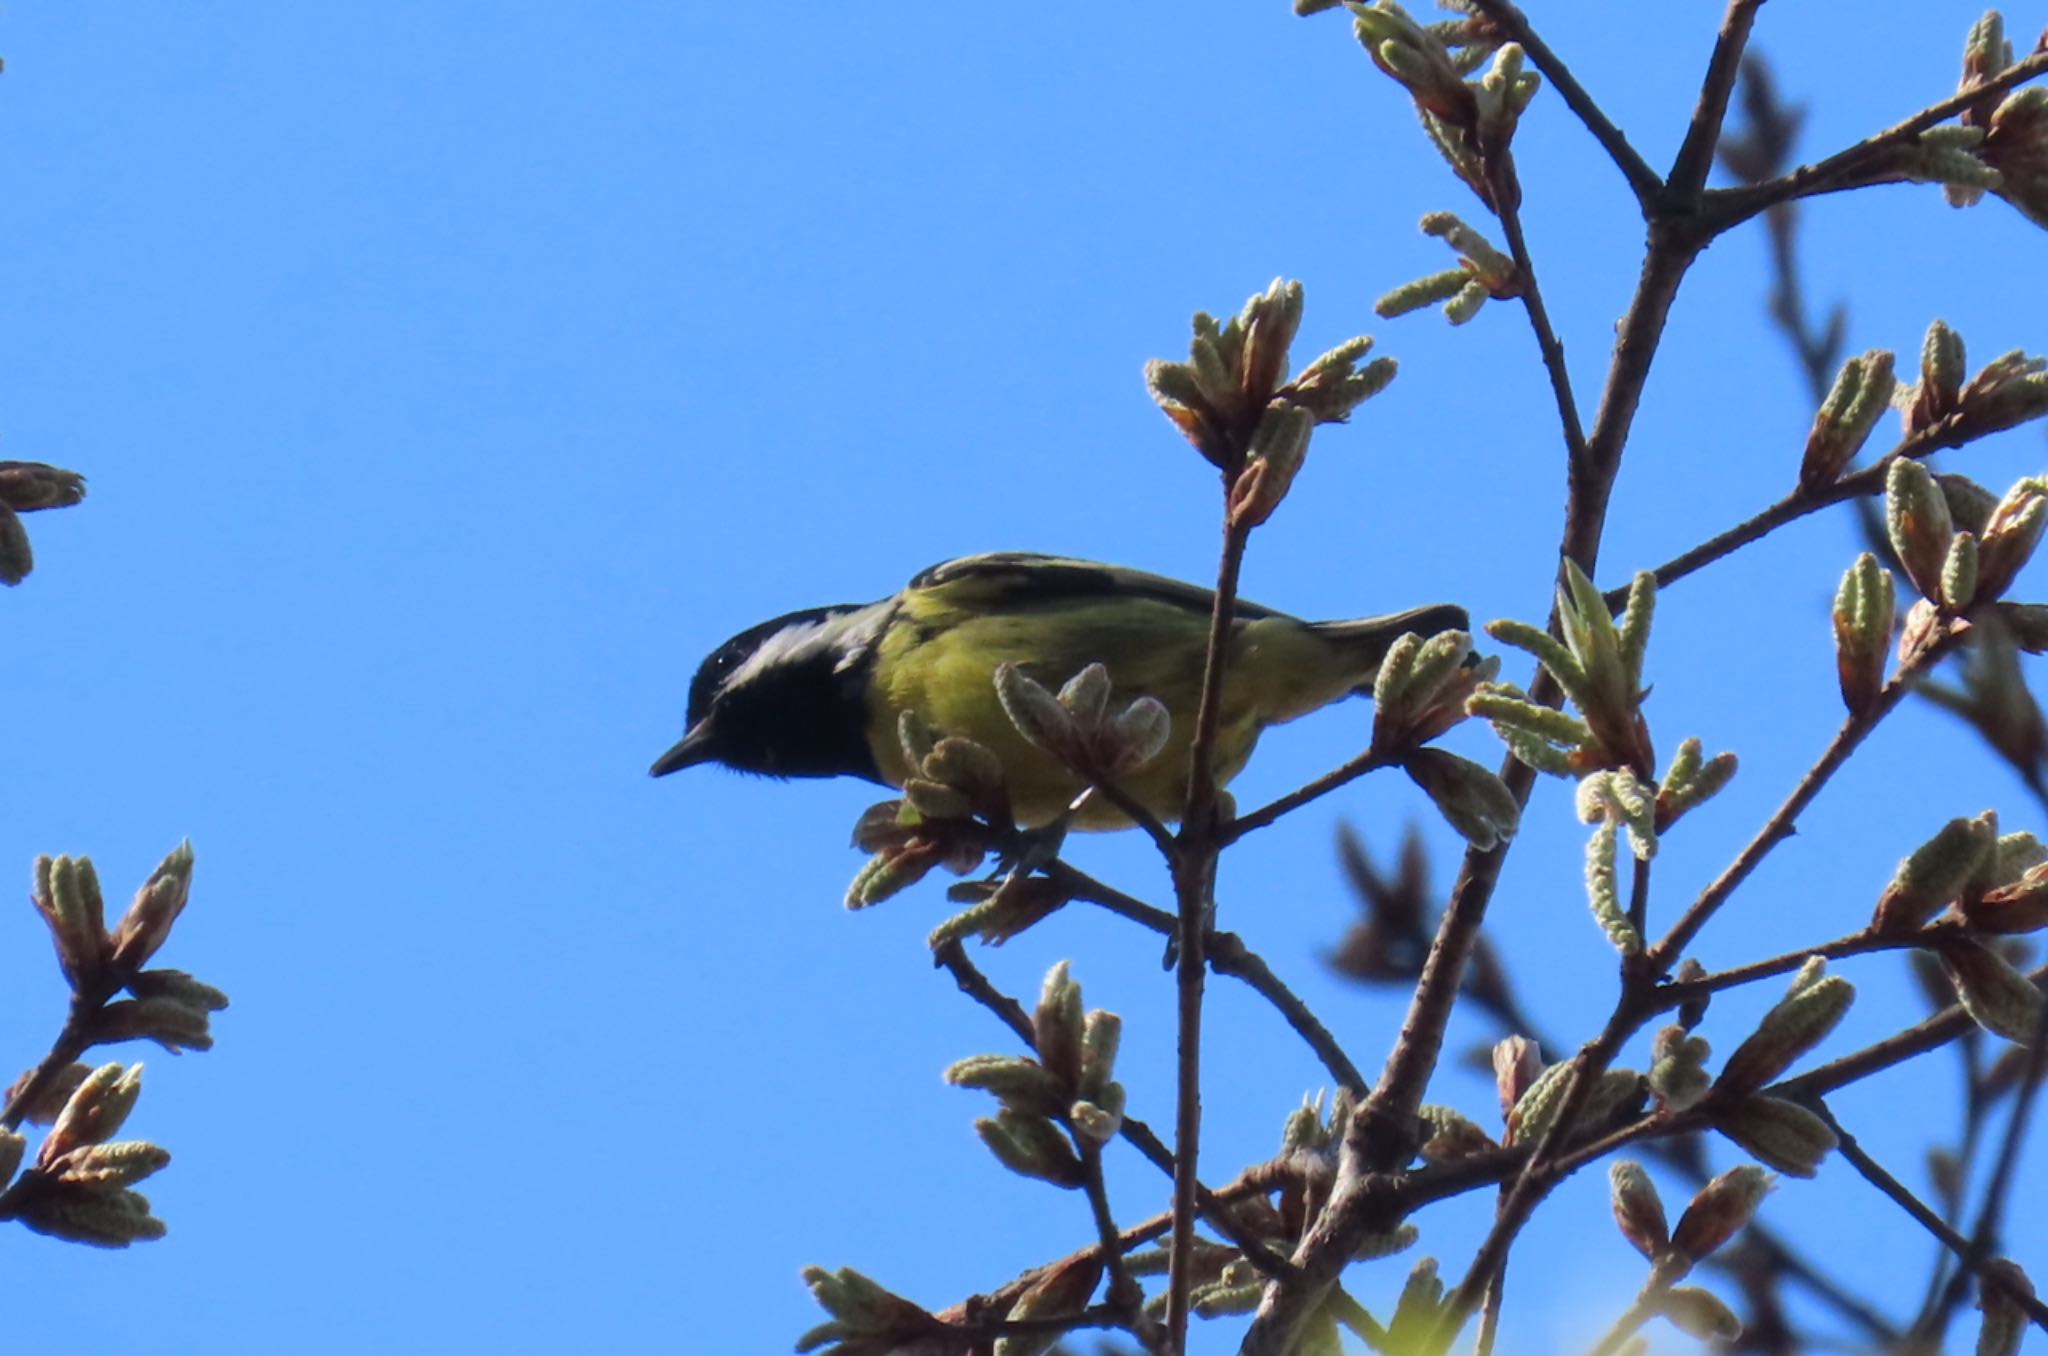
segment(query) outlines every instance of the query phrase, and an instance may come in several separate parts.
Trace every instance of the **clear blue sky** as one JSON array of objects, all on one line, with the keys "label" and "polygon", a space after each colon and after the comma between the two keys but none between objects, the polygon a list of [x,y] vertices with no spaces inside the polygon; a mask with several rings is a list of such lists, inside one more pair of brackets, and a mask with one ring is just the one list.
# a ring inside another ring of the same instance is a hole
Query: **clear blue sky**
[{"label": "clear blue sky", "polygon": [[[153,1054],[134,1130],[177,1154],[149,1190],[173,1232],[159,1244],[111,1255],[0,1230],[15,1345],[109,1351],[140,1329],[155,1351],[781,1349],[816,1318],[797,1268],[851,1263],[935,1307],[1087,1240],[1082,1202],[998,1170],[969,1131],[982,1100],[939,1084],[946,1063],[1009,1041],[930,968],[921,939],[944,909],[936,883],[862,916],[840,908],[860,783],[780,785],[704,771],[650,784],[700,655],[744,624],[802,605],[879,597],[924,564],[977,549],[1048,549],[1203,578],[1216,548],[1212,480],[1144,397],[1141,363],[1181,351],[1191,310],[1229,310],[1277,274],[1305,279],[1309,352],[1367,329],[1403,370],[1349,430],[1332,430],[1246,566],[1248,596],[1314,617],[1457,599],[1482,617],[1544,613],[1562,488],[1560,441],[1525,324],[1505,305],[1454,332],[1432,314],[1379,323],[1371,300],[1448,259],[1414,224],[1432,208],[1480,216],[1335,17],[1297,21],[1280,1],[1063,7],[468,3],[11,6],[1,27],[0,455],[76,466],[93,482],[84,507],[31,519],[39,570],[8,597],[11,797],[0,861],[25,887],[36,852],[88,852],[123,894],[183,835],[198,847],[196,899],[165,957],[231,992],[213,1054]],[[1649,659],[1659,746],[1693,733],[1745,760],[1735,786],[1666,843],[1655,908],[1666,918],[1730,857],[1825,742],[1839,717],[1825,607],[1858,538],[1839,513],[1807,521],[1665,597]],[[1792,484],[1811,406],[1762,312],[1763,242],[1752,230],[1717,244],[1683,293],[1629,452],[1601,574],[1610,585],[1756,509]],[[1998,805],[2012,827],[2043,827],[2019,788],[1945,716],[1916,708],[1885,729],[1700,944],[1710,965],[1842,934],[1862,921],[1897,858],[1948,817]],[[1929,319],[1947,316],[1981,359],[2048,340],[2038,305],[2048,241],[1998,202],[1957,214],[1926,188],[1818,202],[1805,213],[1814,294],[1853,299],[1850,346],[1915,350]],[[1404,780],[1382,777],[1261,834],[1227,864],[1223,915],[1310,997],[1368,1069],[1384,1056],[1401,1004],[1332,982],[1316,959],[1351,919],[1330,845],[1340,815],[1383,850],[1419,815],[1447,882],[1457,847]],[[1758,31],[1824,154],[1952,89],[1972,4],[1892,4],[1767,7]],[[1518,141],[1531,237],[1589,407],[1641,237],[1619,180],[1546,91]],[[1609,1005],[1613,958],[1586,914],[1569,795],[1546,783],[1495,904],[1496,934],[1549,1032],[1582,1040]],[[1533,5],[1546,33],[1655,163],[1673,151],[1719,11],[1696,2],[1617,24],[1604,6]],[[1075,908],[984,962],[1015,993],[1070,955],[1093,1003],[1123,1012],[1133,1112],[1170,1121],[1171,990],[1154,942]],[[1604,1325],[1641,1278],[1590,1173],[1541,1215],[1508,1284],[1530,1350]],[[1265,1156],[1319,1069],[1259,1002],[1219,981],[1209,1051],[1209,1176]],[[1768,1215],[1852,1277],[1918,1276],[1930,1245],[1836,1161],[1812,1184],[1786,1185]],[[1840,1114],[1910,1182],[1955,1093],[1954,1061],[1928,1060],[1840,1100]],[[63,995],[26,905],[0,917],[0,1030],[17,1065],[41,1053]],[[1259,800],[1356,751],[1370,716],[1359,704],[1275,735],[1238,786]],[[1918,1016],[1894,958],[1850,966],[1864,999],[1828,1049],[1842,1051]],[[1426,1217],[1423,1249],[1461,1270],[1491,1207],[1479,1197]],[[1164,888],[1141,844],[1091,838],[1076,859],[1144,895]],[[2033,430],[1951,460],[1998,489],[2044,460]],[[1163,1178],[1118,1149],[1111,1198],[1133,1220],[1164,1201]],[[1725,1054],[1762,1006],[1718,1001],[1708,1033]],[[1491,1087],[1455,1073],[1434,1094],[1488,1117]],[[1406,1268],[1359,1272],[1357,1293],[1383,1304]],[[2048,1232],[2020,1216],[2017,1255],[2048,1262]],[[1469,728],[1449,743],[1492,762],[1491,735]]]}]

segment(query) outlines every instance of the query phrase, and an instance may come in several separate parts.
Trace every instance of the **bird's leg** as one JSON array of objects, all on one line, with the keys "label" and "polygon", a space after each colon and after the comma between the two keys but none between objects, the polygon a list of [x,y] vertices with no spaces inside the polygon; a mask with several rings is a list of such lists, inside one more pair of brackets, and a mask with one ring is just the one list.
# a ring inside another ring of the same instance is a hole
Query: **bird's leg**
[{"label": "bird's leg", "polygon": [[1094,788],[1084,788],[1062,813],[1050,822],[1037,828],[1018,830],[1015,845],[1000,854],[994,876],[1006,879],[1026,877],[1057,858],[1073,818],[1094,796]]}]

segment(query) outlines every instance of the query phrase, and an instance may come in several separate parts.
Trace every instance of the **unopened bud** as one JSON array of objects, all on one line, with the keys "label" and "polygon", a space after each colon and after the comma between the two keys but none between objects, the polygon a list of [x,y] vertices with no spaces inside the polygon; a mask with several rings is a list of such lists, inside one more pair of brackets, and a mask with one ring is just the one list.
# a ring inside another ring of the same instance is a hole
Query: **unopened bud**
[{"label": "unopened bud", "polygon": [[[1837,1025],[1854,1000],[1854,987],[1840,976],[1821,976],[1817,970],[1810,977],[1805,969],[1796,977],[1789,993],[1766,1014],[1755,1031],[1730,1055],[1716,1084],[1716,1095],[1725,1099],[1740,1098],[1776,1079],[1785,1069],[1825,1038]],[[1816,967],[1821,959],[1814,956],[1807,966]]]},{"label": "unopened bud", "polygon": [[1851,713],[1861,715],[1870,709],[1882,690],[1895,613],[1895,594],[1892,576],[1871,553],[1865,551],[1845,574],[1833,606],[1838,676],[1843,699]]},{"label": "unopened bud", "polygon": [[1077,1189],[1085,1183],[1085,1171],[1069,1140],[1045,1117],[1021,1115],[1006,1109],[996,1117],[976,1120],[976,1131],[1002,1165],[1021,1175],[1040,1179],[1068,1189]]},{"label": "unopened bud", "polygon": [[1113,1012],[1098,1009],[1087,1012],[1083,1025],[1078,1092],[1082,1097],[1095,1097],[1113,1077],[1121,1036],[1121,1017]]},{"label": "unopened bud", "polygon": [[1064,1111],[1070,1099],[1068,1091],[1058,1078],[1035,1060],[1017,1056],[979,1055],[957,1061],[944,1071],[944,1081],[955,1086],[986,1091],[995,1095],[1005,1107],[1027,1114],[1054,1115]]},{"label": "unopened bud", "polygon": [[1984,528],[1978,572],[1977,596],[1988,599],[2000,597],[2012,586],[2020,569],[2030,560],[2048,526],[2048,483],[2030,476],[2016,484],[1991,512]]},{"label": "unopened bud", "polygon": [[1072,715],[1049,690],[1032,678],[1017,663],[1006,661],[996,667],[994,679],[997,694],[1006,714],[1017,731],[1032,744],[1062,757],[1075,746],[1075,730]]},{"label": "unopened bud", "polygon": [[1771,1175],[1754,1165],[1742,1165],[1716,1176],[1696,1193],[1674,1230],[1670,1244],[1675,1252],[1696,1263],[1710,1256],[1750,1222],[1765,1195],[1773,1188]]},{"label": "unopened bud", "polygon": [[2010,964],[1998,951],[1975,940],[1963,938],[1944,943],[1939,956],[1963,1009],[1982,1029],[2016,1043],[2030,1045],[2041,1036],[2044,999],[2039,987]]},{"label": "unopened bud", "polygon": [[126,1067],[116,1062],[97,1067],[80,1083],[57,1118],[39,1150],[37,1167],[46,1167],[76,1147],[104,1142],[121,1128],[139,1096],[142,1064]]},{"label": "unopened bud", "polygon": [[1474,847],[1488,852],[1513,836],[1518,828],[1520,809],[1512,793],[1493,772],[1469,760],[1440,749],[1425,747],[1411,752],[1401,764],[1411,779],[1428,795],[1449,824]]},{"label": "unopened bud", "polygon": [[1047,972],[1034,1018],[1034,1042],[1041,1060],[1068,1088],[1076,1087],[1080,1072],[1084,1023],[1081,986],[1070,978],[1068,961],[1060,961]]},{"label": "unopened bud", "polygon": [[1611,1203],[1614,1216],[1624,1238],[1646,1258],[1655,1261],[1670,1244],[1669,1226],[1663,1204],[1654,1184],[1640,1163],[1630,1160],[1617,1160],[1610,1168]]},{"label": "unopened bud", "polygon": [[2013,935],[2033,932],[2048,926],[2048,867],[2036,866],[2016,881],[1989,889],[1977,897],[1965,897],[1962,903],[1963,915],[1972,929],[1984,932]]},{"label": "unopened bud", "polygon": [[1826,1155],[1837,1147],[1838,1139],[1828,1125],[1810,1110],[1789,1101],[1765,1096],[1753,1096],[1713,1115],[1715,1128],[1763,1163],[1783,1173],[1802,1178],[1813,1178]]},{"label": "unopened bud", "polygon": [[1943,563],[1939,603],[1943,611],[1951,615],[1959,615],[1968,609],[1978,592],[1979,560],[1980,553],[1978,540],[1969,532],[1957,532],[1951,539],[1950,549]]},{"label": "unopened bud", "polygon": [[1945,500],[1927,469],[1914,460],[1902,457],[1894,460],[1887,475],[1886,501],[1887,529],[1895,552],[1921,597],[1939,600],[1942,569],[1948,555],[1953,528]]},{"label": "unopened bud", "polygon": [[1699,1340],[1720,1343],[1732,1342],[1742,1334],[1742,1323],[1731,1308],[1711,1292],[1696,1286],[1674,1286],[1662,1294],[1657,1301],[1659,1313],[1683,1332]]},{"label": "unopened bud", "polygon": [[1982,821],[1957,817],[1944,826],[1936,835],[1901,862],[1898,870],[1876,906],[1872,926],[1878,933],[1895,934],[1918,928],[1956,896],[1984,858],[1995,848],[1995,830],[1988,830]]},{"label": "unopened bud", "polygon": [[1543,1071],[1543,1063],[1539,1045],[1526,1037],[1514,1034],[1496,1043],[1491,1053],[1502,1117],[1505,1122]]},{"label": "unopened bud", "polygon": [[1803,489],[1815,490],[1833,483],[1866,441],[1877,420],[1889,404],[1896,385],[1893,354],[1881,349],[1846,360],[1812,425],[1798,478]]},{"label": "unopened bud", "polygon": [[188,839],[170,852],[146,880],[113,933],[113,965],[119,970],[133,970],[145,965],[167,939],[176,920],[188,902],[194,862],[193,850]]}]

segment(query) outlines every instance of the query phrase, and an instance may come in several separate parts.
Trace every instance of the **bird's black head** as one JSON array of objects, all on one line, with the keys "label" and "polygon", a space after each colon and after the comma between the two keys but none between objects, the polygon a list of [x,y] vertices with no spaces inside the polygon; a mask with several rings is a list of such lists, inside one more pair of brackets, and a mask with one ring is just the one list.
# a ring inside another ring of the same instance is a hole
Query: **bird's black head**
[{"label": "bird's black head", "polygon": [[856,775],[878,780],[879,774],[867,739],[865,691],[872,646],[887,617],[871,608],[840,606],[797,611],[753,627],[724,643],[701,664],[691,684],[688,706],[689,733],[655,762],[650,774],[658,776],[713,760],[741,771],[780,777]]}]

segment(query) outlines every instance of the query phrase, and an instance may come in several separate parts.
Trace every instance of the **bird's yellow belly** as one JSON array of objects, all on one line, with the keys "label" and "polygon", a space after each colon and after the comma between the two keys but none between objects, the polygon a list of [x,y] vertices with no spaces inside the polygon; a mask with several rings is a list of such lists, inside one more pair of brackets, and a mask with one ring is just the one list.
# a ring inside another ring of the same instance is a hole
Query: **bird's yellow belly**
[{"label": "bird's yellow belly", "polygon": [[[981,618],[965,621],[935,637],[918,638],[913,631],[884,641],[885,649],[900,646],[898,654],[886,656],[869,696],[875,753],[885,780],[900,786],[908,767],[894,734],[894,712],[914,710],[936,734],[966,736],[991,748],[1004,766],[1016,822],[1027,827],[1046,824],[1064,812],[1084,787],[1081,779],[1017,732],[996,694],[992,672],[1004,659],[1023,665],[1034,678],[1052,689],[1095,658],[1045,654],[1046,630],[1027,619]],[[1161,819],[1177,819],[1184,805],[1196,710],[1185,694],[1199,691],[1200,633],[1163,635],[1133,645],[1131,636],[1120,637],[1123,653],[1141,656],[1128,663],[1107,662],[1117,706],[1148,694],[1167,704],[1172,731],[1166,746],[1149,764],[1119,780],[1123,789]],[[1255,707],[1227,684],[1215,764],[1219,784],[1235,776],[1249,759],[1261,728]],[[1105,830],[1126,827],[1129,821],[1108,802],[1093,798],[1072,821],[1076,828]],[[1191,673],[1159,672],[1162,663],[1191,666]],[[1086,632],[1068,625],[1060,633]]]}]

